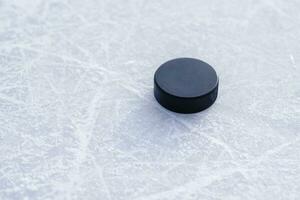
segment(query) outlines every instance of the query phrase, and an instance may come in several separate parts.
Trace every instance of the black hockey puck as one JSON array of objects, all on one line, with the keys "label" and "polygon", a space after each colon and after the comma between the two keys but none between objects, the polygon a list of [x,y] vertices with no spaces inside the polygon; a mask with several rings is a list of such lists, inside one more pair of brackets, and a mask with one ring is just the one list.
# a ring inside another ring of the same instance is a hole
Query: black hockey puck
[{"label": "black hockey puck", "polygon": [[218,77],[214,69],[208,64],[200,60],[191,58],[180,58],[171,60],[161,65],[156,72],[154,76],[154,95],[160,105],[161,105],[169,110],[180,113],[194,113],[199,112],[206,109],[212,105],[215,101],[217,97],[218,91],[218,83],[219,85]]}]

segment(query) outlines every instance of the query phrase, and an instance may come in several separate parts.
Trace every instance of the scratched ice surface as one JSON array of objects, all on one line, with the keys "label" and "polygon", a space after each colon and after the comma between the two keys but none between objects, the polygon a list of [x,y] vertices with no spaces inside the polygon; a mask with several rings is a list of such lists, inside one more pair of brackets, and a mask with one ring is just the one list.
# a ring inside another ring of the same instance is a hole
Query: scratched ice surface
[{"label": "scratched ice surface", "polygon": [[[164,0],[155,1],[113,0],[48,0],[0,0],[0,199],[30,199],[139,200],[268,200],[300,200],[300,194],[300,2],[296,0],[236,0],[222,1],[212,0],[194,1]],[[183,115],[169,112],[158,105],[152,95],[153,75],[158,66],[167,60],[184,56],[200,58],[214,66],[220,77],[220,93],[217,102],[207,111],[193,115]]]}]

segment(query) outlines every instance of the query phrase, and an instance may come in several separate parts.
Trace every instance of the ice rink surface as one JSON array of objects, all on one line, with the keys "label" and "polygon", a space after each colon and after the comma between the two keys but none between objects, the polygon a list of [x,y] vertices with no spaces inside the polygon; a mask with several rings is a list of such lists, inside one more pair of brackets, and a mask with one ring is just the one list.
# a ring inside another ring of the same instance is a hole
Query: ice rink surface
[{"label": "ice rink surface", "polygon": [[[300,0],[230,0],[226,1],[212,0],[84,0],[17,0],[0,0],[0,199],[47,200],[51,199],[120,200],[300,200]],[[212,65],[218,73],[220,81],[219,96],[215,104],[208,110],[199,114],[189,115],[176,114],[163,109],[153,98],[153,74],[161,63],[177,57],[193,57],[201,59]]]}]

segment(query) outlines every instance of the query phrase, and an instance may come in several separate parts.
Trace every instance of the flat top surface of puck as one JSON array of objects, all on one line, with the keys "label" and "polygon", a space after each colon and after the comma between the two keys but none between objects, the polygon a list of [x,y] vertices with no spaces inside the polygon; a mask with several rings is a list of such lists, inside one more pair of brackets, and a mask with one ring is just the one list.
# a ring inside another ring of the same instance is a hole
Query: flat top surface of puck
[{"label": "flat top surface of puck", "polygon": [[174,96],[184,98],[192,98],[202,96],[207,94],[213,90],[218,84],[218,78],[216,73],[214,69],[208,64],[200,60],[191,58],[179,58],[177,59],[171,60],[161,65],[155,74],[155,80],[157,85],[163,90],[167,93]]}]

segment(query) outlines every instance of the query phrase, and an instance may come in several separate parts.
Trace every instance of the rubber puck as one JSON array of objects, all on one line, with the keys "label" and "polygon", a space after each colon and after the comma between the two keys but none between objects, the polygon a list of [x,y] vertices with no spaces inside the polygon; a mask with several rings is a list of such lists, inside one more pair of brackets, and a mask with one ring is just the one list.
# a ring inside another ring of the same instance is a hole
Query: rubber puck
[{"label": "rubber puck", "polygon": [[156,72],[154,76],[154,95],[159,104],[169,110],[180,113],[194,113],[202,111],[206,109],[212,105],[215,101],[217,97],[218,91],[218,83],[219,85],[218,77],[215,70],[208,64],[200,60],[191,58],[179,58],[177,59],[171,60],[161,65]]}]

